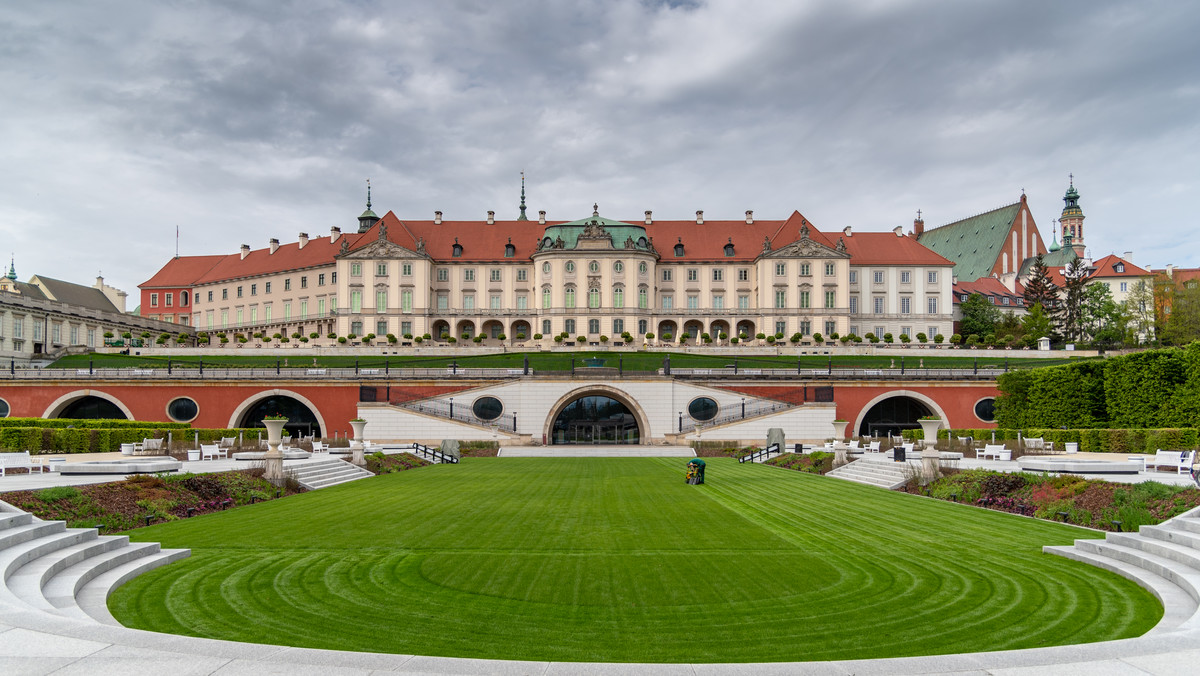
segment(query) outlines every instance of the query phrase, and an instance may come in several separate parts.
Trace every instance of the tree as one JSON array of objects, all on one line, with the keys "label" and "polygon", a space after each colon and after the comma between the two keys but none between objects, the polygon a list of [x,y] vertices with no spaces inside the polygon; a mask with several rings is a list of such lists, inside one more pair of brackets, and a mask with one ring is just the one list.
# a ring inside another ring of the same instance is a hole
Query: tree
[{"label": "tree", "polygon": [[1110,287],[1104,283],[1096,283],[1086,287],[1081,304],[1081,332],[1084,337],[1101,346],[1120,345],[1125,339],[1128,320],[1123,311],[1123,306],[1116,303],[1113,299]]},{"label": "tree", "polygon": [[1047,314],[1042,304],[1038,302],[1029,307],[1028,314],[1021,320],[1025,335],[1031,338],[1035,341],[1044,337],[1051,337],[1054,328],[1052,319]]},{"label": "tree", "polygon": [[1075,342],[1085,339],[1085,329],[1083,317],[1086,286],[1088,271],[1082,260],[1078,259],[1068,264],[1063,271],[1065,282],[1060,321],[1061,332],[1067,341]]},{"label": "tree", "polygon": [[1039,302],[1047,316],[1054,320],[1059,306],[1059,289],[1050,278],[1042,254],[1038,254],[1030,271],[1030,275],[1024,286],[1024,291],[1023,295],[1026,307],[1031,307]]},{"label": "tree", "polygon": [[959,306],[962,316],[959,333],[965,338],[975,334],[981,338],[989,333],[993,333],[1001,319],[1000,311],[981,294],[973,293]]},{"label": "tree", "polygon": [[1193,341],[1200,339],[1200,286],[1193,282],[1189,282],[1176,291],[1167,309],[1167,319],[1161,337],[1163,343],[1169,345],[1183,346]]},{"label": "tree", "polygon": [[1156,335],[1155,331],[1156,319],[1154,296],[1152,288],[1144,279],[1136,282],[1128,294],[1124,303],[1124,312],[1129,320],[1128,329],[1132,335],[1128,337],[1130,343],[1141,343],[1153,340]]}]

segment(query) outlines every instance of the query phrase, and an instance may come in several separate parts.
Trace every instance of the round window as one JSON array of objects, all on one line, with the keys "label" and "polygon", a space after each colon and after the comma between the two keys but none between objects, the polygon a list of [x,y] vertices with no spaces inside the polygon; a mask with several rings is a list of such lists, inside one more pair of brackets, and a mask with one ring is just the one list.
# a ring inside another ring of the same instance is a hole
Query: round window
[{"label": "round window", "polygon": [[10,412],[10,407],[8,403],[4,400],[0,398],[0,418],[5,418],[9,416]]},{"label": "round window", "polygon": [[503,411],[503,403],[498,399],[491,396],[483,396],[473,402],[472,409],[475,416],[482,420],[489,421],[494,420],[500,416]]},{"label": "round window", "polygon": [[565,265],[565,271],[572,274],[575,270],[575,265],[573,261],[568,261]]},{"label": "round window", "polygon": [[688,413],[691,418],[698,421],[709,421],[716,417],[719,407],[716,401],[707,397],[700,397],[691,401],[688,406]]},{"label": "round window", "polygon": [[196,418],[198,414],[198,404],[193,400],[186,397],[181,397],[173,400],[168,404],[167,411],[170,418],[178,422],[189,422]]},{"label": "round window", "polygon": [[648,267],[646,263],[645,262],[641,262],[640,264],[639,262],[639,273],[643,274],[647,274]]},{"label": "round window", "polygon": [[623,263],[619,261],[618,261],[614,263],[614,272],[619,273],[623,272]]},{"label": "round window", "polygon": [[976,416],[981,420],[987,422],[994,422],[995,418],[995,413],[994,406],[995,400],[992,398],[985,398],[980,400],[975,404],[974,411]]},{"label": "round window", "polygon": [[589,264],[589,272],[595,273],[599,272],[599,263],[596,261],[591,261]]}]

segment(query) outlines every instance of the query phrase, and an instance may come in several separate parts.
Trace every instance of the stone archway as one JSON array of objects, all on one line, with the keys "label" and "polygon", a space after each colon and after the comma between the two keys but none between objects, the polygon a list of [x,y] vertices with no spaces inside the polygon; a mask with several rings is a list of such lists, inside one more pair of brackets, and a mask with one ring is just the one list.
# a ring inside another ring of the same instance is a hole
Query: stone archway
[{"label": "stone archway", "polygon": [[116,397],[100,391],[87,389],[74,391],[61,396],[49,405],[41,417],[48,419],[67,417],[62,414],[74,408],[86,405],[89,400],[101,407],[107,404],[105,408],[110,412],[114,409],[122,414],[120,418],[131,420],[135,419],[128,407]]},{"label": "stone archway", "polygon": [[[648,417],[633,397],[614,387],[603,385],[590,385],[565,394],[551,407],[543,425],[543,436],[549,446],[564,443],[631,444],[649,444],[651,440]],[[608,400],[613,403],[594,401],[577,404],[591,398]],[[631,428],[636,435],[632,441],[629,435]],[[572,408],[584,408],[577,414]],[[590,407],[598,410],[588,411]]]},{"label": "stone archway", "polygon": [[259,427],[264,416],[271,413],[279,413],[289,416],[289,422],[286,427],[294,436],[314,434],[320,436],[328,433],[329,429],[319,410],[313,402],[304,396],[289,390],[273,389],[259,392],[241,402],[232,413],[228,426],[232,428],[244,428]]},{"label": "stone archway", "polygon": [[889,433],[896,433],[903,429],[920,429],[919,418],[926,415],[938,415],[944,420],[948,419],[943,409],[931,398],[919,392],[908,390],[895,390],[880,395],[867,402],[858,413],[852,428],[854,434],[871,437],[874,432],[879,436]]}]

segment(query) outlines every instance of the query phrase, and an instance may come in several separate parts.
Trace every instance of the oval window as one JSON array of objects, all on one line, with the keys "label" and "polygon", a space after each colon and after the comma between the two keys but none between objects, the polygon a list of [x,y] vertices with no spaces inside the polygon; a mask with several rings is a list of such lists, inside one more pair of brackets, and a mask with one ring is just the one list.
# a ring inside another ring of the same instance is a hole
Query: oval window
[{"label": "oval window", "polygon": [[623,263],[619,261],[618,261],[614,263],[614,272],[619,273],[623,272]]},{"label": "oval window", "polygon": [[575,265],[572,261],[568,261],[565,265],[565,271],[572,274],[575,270]]},{"label": "oval window", "polygon": [[179,422],[189,422],[196,418],[198,414],[198,404],[193,400],[186,397],[181,397],[173,400],[168,404],[167,411],[169,417],[173,420]]},{"label": "oval window", "polygon": [[10,407],[8,403],[4,400],[0,398],[0,418],[5,418],[9,416],[10,412]]},{"label": "oval window", "polygon": [[549,262],[545,262],[542,267],[543,273],[547,275],[551,273],[551,265]]},{"label": "oval window", "polygon": [[589,271],[593,273],[599,272],[599,263],[596,261],[591,261],[589,264]]},{"label": "oval window", "polygon": [[981,420],[987,422],[995,422],[995,413],[994,406],[995,400],[992,398],[985,398],[980,400],[975,404],[974,411],[975,415]]},{"label": "oval window", "polygon": [[709,421],[716,417],[719,407],[716,401],[708,397],[699,397],[691,401],[688,406],[688,413],[691,418],[698,421]]},{"label": "oval window", "polygon": [[494,420],[500,416],[503,411],[503,403],[498,399],[491,396],[485,396],[477,399],[473,402],[472,409],[475,416],[482,420],[489,421]]},{"label": "oval window", "polygon": [[645,262],[641,262],[640,264],[639,262],[639,273],[643,274],[647,274],[648,267],[646,263]]}]

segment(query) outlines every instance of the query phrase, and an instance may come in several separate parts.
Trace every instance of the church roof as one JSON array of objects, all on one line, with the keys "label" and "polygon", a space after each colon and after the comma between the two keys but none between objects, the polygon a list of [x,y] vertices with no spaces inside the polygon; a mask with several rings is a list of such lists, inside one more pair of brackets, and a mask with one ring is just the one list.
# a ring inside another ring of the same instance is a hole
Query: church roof
[{"label": "church roof", "polygon": [[[1057,250],[1053,250],[1043,254],[1043,259],[1044,265],[1048,268],[1062,268],[1079,258],[1078,254],[1070,247],[1063,247]],[[1023,279],[1027,278],[1035,263],[1037,257],[1031,257],[1024,260],[1019,270],[1018,277]]]},{"label": "church roof", "polygon": [[1021,202],[1016,202],[1006,206],[942,226],[924,231],[917,239],[920,243],[955,263],[954,275],[961,281],[972,281],[991,274],[997,259],[1004,248],[1007,236],[1020,210]]}]

